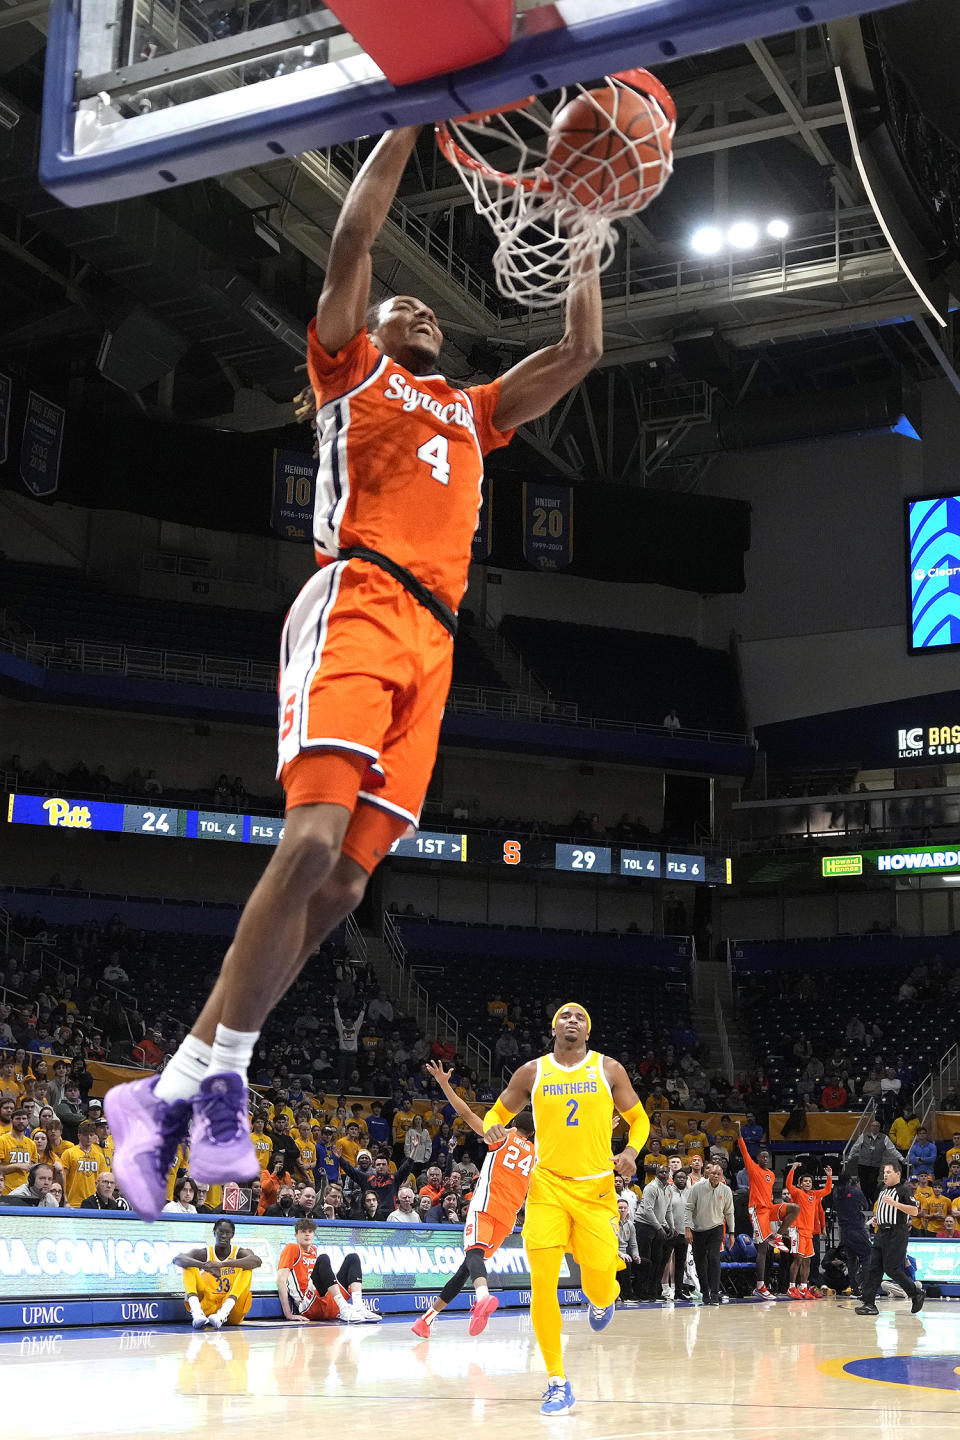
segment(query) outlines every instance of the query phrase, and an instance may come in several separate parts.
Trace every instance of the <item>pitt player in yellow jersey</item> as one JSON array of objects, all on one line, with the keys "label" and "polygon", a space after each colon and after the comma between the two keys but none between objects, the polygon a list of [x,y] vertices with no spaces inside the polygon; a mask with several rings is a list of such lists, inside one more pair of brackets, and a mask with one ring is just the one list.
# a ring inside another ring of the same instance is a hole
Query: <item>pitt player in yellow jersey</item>
[{"label": "pitt player in yellow jersey", "polygon": [[173,1263],[184,1270],[185,1304],[191,1316],[194,1329],[201,1329],[208,1324],[219,1330],[224,1324],[239,1325],[249,1310],[251,1302],[252,1270],[261,1267],[261,1259],[253,1251],[234,1245],[235,1225],[228,1219],[219,1219],[213,1226],[215,1243],[174,1256]]},{"label": "pitt player in yellow jersey", "polygon": [[[553,1019],[554,1052],[520,1066],[484,1119],[485,1137],[494,1143],[505,1137],[505,1127],[520,1110],[532,1106],[536,1130],[536,1162],[527,1199],[523,1236],[531,1268],[531,1319],[549,1378],[541,1412],[554,1415],[571,1409],[576,1401],[564,1375],[561,1342],[562,1322],[557,1290],[563,1254],[570,1251],[580,1267],[591,1328],[602,1331],[612,1318],[618,1289],[618,1199],[614,1183],[614,1172],[628,1181],[636,1174],[636,1160],[649,1132],[649,1121],[621,1063],[589,1049],[590,1017],[584,1006],[568,1002],[557,1011]],[[627,1146],[615,1159],[610,1152],[614,1111],[620,1112],[630,1126]]]}]

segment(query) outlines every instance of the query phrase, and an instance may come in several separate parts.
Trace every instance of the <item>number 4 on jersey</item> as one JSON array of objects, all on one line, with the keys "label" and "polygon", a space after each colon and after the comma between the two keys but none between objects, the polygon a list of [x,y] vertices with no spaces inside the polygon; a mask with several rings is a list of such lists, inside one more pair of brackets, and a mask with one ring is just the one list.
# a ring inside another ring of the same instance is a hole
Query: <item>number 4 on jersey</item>
[{"label": "number 4 on jersey", "polygon": [[444,485],[449,484],[450,466],[448,459],[448,440],[445,436],[437,434],[417,448],[417,457],[428,465],[433,479]]}]

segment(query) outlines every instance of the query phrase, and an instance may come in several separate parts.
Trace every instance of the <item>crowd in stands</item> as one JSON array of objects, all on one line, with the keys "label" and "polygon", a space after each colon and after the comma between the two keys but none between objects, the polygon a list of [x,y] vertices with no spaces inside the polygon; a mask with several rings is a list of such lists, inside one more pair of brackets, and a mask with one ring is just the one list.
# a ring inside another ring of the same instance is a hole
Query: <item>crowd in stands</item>
[{"label": "crowd in stands", "polygon": [[[960,937],[942,937],[933,942],[874,932],[857,940],[799,941],[789,945],[745,941],[735,949],[734,966],[741,1016],[763,1070],[765,1086],[795,1117],[791,1127],[802,1131],[804,1112],[862,1109],[872,1101],[887,1125],[922,1077],[938,1067],[941,1056],[955,1039],[953,1013],[960,990]],[[945,1096],[947,1110],[959,1096]]]}]

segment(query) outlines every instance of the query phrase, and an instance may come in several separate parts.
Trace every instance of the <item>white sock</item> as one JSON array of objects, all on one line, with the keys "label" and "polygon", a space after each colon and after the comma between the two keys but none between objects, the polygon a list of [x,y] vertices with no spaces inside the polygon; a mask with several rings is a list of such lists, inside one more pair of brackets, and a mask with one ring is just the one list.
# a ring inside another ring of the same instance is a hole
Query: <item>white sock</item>
[{"label": "white sock", "polygon": [[566,1383],[564,1376],[548,1375],[548,1386],[556,1384],[564,1387]]},{"label": "white sock", "polygon": [[188,1305],[192,1319],[198,1319],[205,1318],[203,1311],[198,1298],[195,1294],[188,1297]]},{"label": "white sock", "polygon": [[211,1047],[191,1034],[185,1038],[159,1077],[155,1089],[155,1095],[165,1103],[191,1100],[199,1093],[200,1085],[208,1070],[212,1052]]},{"label": "white sock", "polygon": [[424,1321],[428,1326],[432,1324],[440,1312],[436,1311],[432,1306],[422,1317]]},{"label": "white sock", "polygon": [[254,1048],[260,1032],[242,1032],[233,1030],[218,1023],[207,1074],[234,1073],[239,1074],[245,1086],[247,1082],[247,1069],[252,1059]]},{"label": "white sock", "polygon": [[488,1287],[487,1282],[481,1279],[476,1279],[474,1283],[475,1299],[479,1301],[486,1299],[488,1295]]}]

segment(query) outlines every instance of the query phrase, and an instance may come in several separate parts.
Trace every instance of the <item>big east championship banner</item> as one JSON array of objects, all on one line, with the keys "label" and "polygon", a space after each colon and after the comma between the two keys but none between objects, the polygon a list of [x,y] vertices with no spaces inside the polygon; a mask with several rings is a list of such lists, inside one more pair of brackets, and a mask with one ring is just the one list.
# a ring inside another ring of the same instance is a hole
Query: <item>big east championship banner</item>
[{"label": "big east championship banner", "polygon": [[20,452],[20,476],[29,491],[38,498],[55,493],[58,488],[65,415],[63,407],[49,401],[31,389],[28,395]]},{"label": "big east championship banner", "polygon": [[573,558],[573,492],[571,487],[547,481],[524,482],[523,489],[523,554],[528,563],[542,570],[560,570],[568,568]]},{"label": "big east championship banner", "polygon": [[274,455],[271,527],[282,538],[290,540],[309,540],[312,536],[316,462],[304,452],[276,448]]}]

